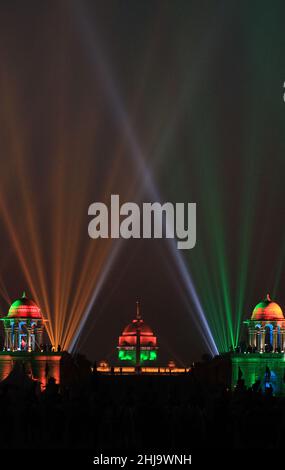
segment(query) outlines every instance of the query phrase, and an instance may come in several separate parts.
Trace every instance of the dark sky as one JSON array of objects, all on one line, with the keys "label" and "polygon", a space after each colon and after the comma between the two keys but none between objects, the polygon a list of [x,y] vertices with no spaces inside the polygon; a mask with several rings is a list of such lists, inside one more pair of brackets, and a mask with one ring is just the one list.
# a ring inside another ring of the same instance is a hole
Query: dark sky
[{"label": "dark sky", "polygon": [[[0,228],[1,252],[1,289],[13,299],[24,289],[31,293],[39,284],[42,271],[50,310],[61,309],[64,330],[76,293],[86,299],[85,308],[90,296],[80,281],[83,270],[89,283],[94,278],[94,290],[100,276],[95,278],[93,269],[107,244],[88,239],[88,205],[95,201],[108,201],[111,194],[119,194],[124,201],[153,201],[136,149],[152,176],[157,192],[162,201],[197,202],[197,246],[189,252],[182,254],[211,327],[215,332],[229,329],[226,298],[230,299],[233,325],[246,317],[257,302],[269,291],[285,307],[284,234],[284,176],[285,164],[283,83],[285,78],[284,2],[242,1],[124,1],[7,1],[0,2],[0,174],[2,215]],[[184,364],[199,358],[207,349],[193,320],[197,314],[166,240],[131,240],[123,243],[93,306],[78,347],[92,359],[112,358],[121,329],[134,317],[136,298],[141,299],[143,315],[159,337],[161,363],[172,358]],[[65,253],[56,254],[52,248],[58,239]],[[67,301],[64,306],[57,300],[60,292]],[[59,273],[60,280],[55,293],[55,272]],[[4,314],[8,307],[3,296],[1,306]],[[44,311],[41,286],[38,299]]]}]

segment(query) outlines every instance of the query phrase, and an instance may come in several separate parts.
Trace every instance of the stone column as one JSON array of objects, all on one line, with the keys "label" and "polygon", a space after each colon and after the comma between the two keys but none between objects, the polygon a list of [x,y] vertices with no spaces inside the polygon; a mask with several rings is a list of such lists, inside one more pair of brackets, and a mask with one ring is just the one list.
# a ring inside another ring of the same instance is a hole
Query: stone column
[{"label": "stone column", "polygon": [[261,346],[261,334],[259,330],[257,330],[256,333],[256,344],[257,352],[260,352]]},{"label": "stone column", "polygon": [[3,327],[5,328],[4,331],[4,350],[7,350],[8,348],[8,329],[7,327]]},{"label": "stone column", "polygon": [[281,350],[284,351],[285,349],[285,330],[283,329],[280,330],[281,336],[281,342],[280,347],[281,345]]},{"label": "stone column", "polygon": [[260,332],[260,351],[264,351],[265,345],[265,329],[261,329]]},{"label": "stone column", "polygon": [[14,350],[18,350],[19,346],[19,328],[18,324],[14,326],[14,335],[13,348]]},{"label": "stone column", "polygon": [[273,348],[273,352],[275,352],[275,350],[277,347],[277,327],[274,327],[273,330],[273,345],[272,343]]},{"label": "stone column", "polygon": [[8,345],[9,350],[13,350],[12,335],[12,329],[10,326],[7,331],[7,335]]},{"label": "stone column", "polygon": [[27,327],[27,339],[28,351],[31,352],[31,327]]},{"label": "stone column", "polygon": [[253,329],[249,329],[249,345],[253,347],[256,346],[256,337],[255,330]]},{"label": "stone column", "polygon": [[11,332],[11,327],[6,327],[5,330],[5,347],[7,350],[11,350],[12,349]]}]

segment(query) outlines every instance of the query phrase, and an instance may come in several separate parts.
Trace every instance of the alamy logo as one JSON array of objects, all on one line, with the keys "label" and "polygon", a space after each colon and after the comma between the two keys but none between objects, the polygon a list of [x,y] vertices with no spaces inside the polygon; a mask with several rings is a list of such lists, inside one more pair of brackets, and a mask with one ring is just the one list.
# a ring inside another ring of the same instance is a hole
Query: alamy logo
[{"label": "alamy logo", "polygon": [[139,204],[131,202],[125,202],[120,206],[119,195],[111,195],[110,213],[107,205],[101,202],[95,202],[90,205],[88,211],[88,215],[94,216],[88,226],[88,231],[89,235],[92,239],[103,238],[122,238],[126,239],[135,238],[177,238],[177,249],[193,249],[196,243],[196,203],[177,203],[175,204],[168,202],[161,204],[157,202],[149,203],[142,203],[142,213]]}]

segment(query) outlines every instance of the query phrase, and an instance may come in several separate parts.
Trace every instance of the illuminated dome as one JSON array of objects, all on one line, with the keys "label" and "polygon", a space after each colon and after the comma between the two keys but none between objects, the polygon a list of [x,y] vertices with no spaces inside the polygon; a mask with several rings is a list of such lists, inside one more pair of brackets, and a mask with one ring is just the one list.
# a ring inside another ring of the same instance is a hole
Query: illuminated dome
[{"label": "illuminated dome", "polygon": [[122,333],[122,336],[136,335],[137,333],[137,329],[139,328],[141,336],[153,336],[154,334],[150,327],[140,318],[136,318],[130,324],[126,326]]},{"label": "illuminated dome", "polygon": [[33,300],[27,298],[24,292],[22,296],[22,297],[14,301],[10,306],[7,318],[20,318],[27,319],[25,318],[38,319],[42,319],[42,315],[40,309]]},{"label": "illuminated dome", "polygon": [[268,294],[265,300],[264,300],[257,304],[252,313],[251,320],[268,321],[280,321],[284,320],[284,316],[281,307],[276,303],[271,300],[269,294]]},{"label": "illuminated dome", "polygon": [[140,313],[139,303],[137,301],[137,314],[135,319],[125,327],[119,339],[119,347],[133,347],[137,344],[138,336],[139,340],[140,346],[152,347],[156,347],[156,343],[157,339],[152,330],[143,320]]}]

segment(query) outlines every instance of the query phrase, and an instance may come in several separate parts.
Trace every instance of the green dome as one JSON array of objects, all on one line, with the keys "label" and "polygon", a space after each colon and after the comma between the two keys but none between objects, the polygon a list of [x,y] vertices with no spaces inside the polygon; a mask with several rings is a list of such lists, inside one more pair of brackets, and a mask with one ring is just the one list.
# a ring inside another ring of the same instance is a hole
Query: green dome
[{"label": "green dome", "polygon": [[21,318],[25,319],[27,318],[42,319],[42,315],[40,309],[32,299],[28,299],[25,294],[24,292],[21,298],[15,300],[11,305],[8,312],[8,318]]}]

